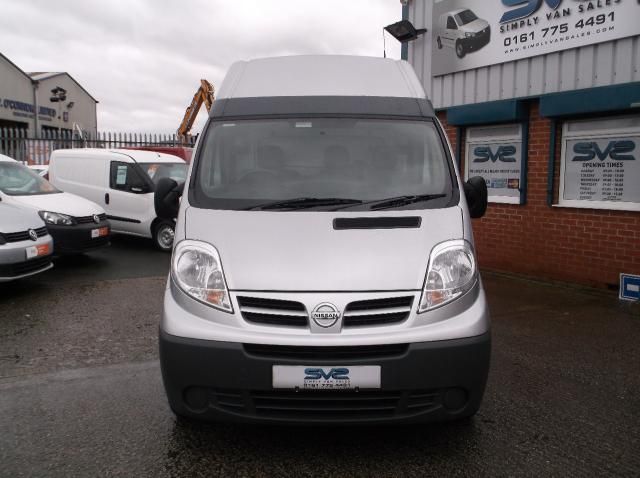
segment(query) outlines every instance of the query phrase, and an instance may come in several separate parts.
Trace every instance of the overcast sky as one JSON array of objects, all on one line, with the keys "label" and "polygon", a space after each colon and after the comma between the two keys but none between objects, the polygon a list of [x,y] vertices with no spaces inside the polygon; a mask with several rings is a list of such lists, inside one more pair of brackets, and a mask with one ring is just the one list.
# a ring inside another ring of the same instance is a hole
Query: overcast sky
[{"label": "overcast sky", "polygon": [[[346,54],[383,56],[382,27],[401,18],[400,0],[54,0],[2,0],[0,18],[0,51],[25,71],[67,71],[98,100],[98,130],[104,131],[173,133],[176,129],[202,77],[219,86],[229,66],[235,61],[261,57],[301,54]],[[400,44],[387,34],[387,57],[400,58]],[[193,132],[199,131],[206,115],[201,112]]]}]

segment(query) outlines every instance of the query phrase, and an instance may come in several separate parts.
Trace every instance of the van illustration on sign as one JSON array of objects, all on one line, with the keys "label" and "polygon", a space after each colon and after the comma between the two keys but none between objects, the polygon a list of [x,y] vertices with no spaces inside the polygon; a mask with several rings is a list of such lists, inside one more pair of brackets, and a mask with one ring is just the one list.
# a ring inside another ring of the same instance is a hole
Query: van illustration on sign
[{"label": "van illustration on sign", "polygon": [[436,39],[438,49],[442,49],[445,46],[454,48],[458,58],[462,58],[469,52],[480,50],[489,43],[491,36],[491,31],[489,23],[485,20],[477,17],[474,12],[469,9],[464,8],[447,12],[441,15],[439,19],[438,30],[438,35]]}]

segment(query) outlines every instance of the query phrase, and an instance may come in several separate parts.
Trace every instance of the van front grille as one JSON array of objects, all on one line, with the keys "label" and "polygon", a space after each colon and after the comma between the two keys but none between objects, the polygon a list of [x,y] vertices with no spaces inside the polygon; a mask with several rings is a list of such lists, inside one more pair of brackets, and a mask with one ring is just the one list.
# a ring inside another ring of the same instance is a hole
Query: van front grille
[{"label": "van front grille", "polygon": [[[31,240],[28,229],[27,231],[23,231],[12,233],[6,233],[0,234],[8,243],[18,242]],[[44,227],[34,229],[38,237],[42,237],[47,235],[47,229],[48,228]]]},{"label": "van front grille", "polygon": [[244,344],[244,349],[246,353],[254,356],[279,360],[318,361],[331,362],[374,359],[380,359],[404,355],[408,349],[408,344],[393,344],[358,346],[294,346],[251,344]]},{"label": "van front grille", "polygon": [[[82,217],[76,217],[74,218],[77,224],[82,224],[95,223],[93,216],[84,216]],[[105,221],[107,219],[106,214],[101,214],[97,215],[99,219],[99,222]]]},{"label": "van front grille", "polygon": [[212,407],[236,414],[258,417],[312,421],[341,420],[348,418],[359,420],[410,417],[432,410],[441,405],[441,392],[436,390],[386,391],[300,391],[276,390],[243,392],[239,390],[211,390],[209,402]]},{"label": "van front grille", "polygon": [[272,325],[292,327],[308,327],[308,314],[304,305],[300,302],[284,300],[253,297],[237,297],[238,303],[243,318],[249,322],[265,325]]},{"label": "van front grille", "polygon": [[402,297],[395,297],[389,298],[358,301],[349,303],[345,309],[343,321],[343,327],[361,327],[392,324],[402,322],[409,317],[414,300],[413,296],[406,296]]}]

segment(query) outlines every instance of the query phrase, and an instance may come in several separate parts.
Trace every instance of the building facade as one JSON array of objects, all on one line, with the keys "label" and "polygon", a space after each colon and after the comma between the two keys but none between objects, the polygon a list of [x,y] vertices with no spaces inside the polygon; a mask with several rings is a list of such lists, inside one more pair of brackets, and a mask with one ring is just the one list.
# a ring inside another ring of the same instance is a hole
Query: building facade
[{"label": "building facade", "polygon": [[483,268],[618,290],[621,273],[640,274],[640,54],[640,3],[634,0],[409,0],[403,8],[403,16],[417,28],[427,28],[427,32],[403,47],[403,56],[414,66],[456,152],[459,168],[464,177],[483,176],[487,182],[490,203],[486,216],[473,224],[480,264]]},{"label": "building facade", "polygon": [[86,135],[95,137],[97,129],[97,102],[69,73],[52,73],[48,72],[26,73],[0,53],[0,127],[22,131],[28,138],[40,138],[50,133],[66,133],[70,135],[77,134],[81,131]]}]

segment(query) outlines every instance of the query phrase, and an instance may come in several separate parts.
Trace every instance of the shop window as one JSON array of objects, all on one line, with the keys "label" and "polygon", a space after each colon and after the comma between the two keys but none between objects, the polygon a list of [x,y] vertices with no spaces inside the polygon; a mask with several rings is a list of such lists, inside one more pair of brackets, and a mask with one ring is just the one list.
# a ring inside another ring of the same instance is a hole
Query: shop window
[{"label": "shop window", "polygon": [[465,172],[465,179],[475,176],[481,176],[486,180],[490,202],[498,203],[519,204],[524,203],[524,177],[523,168],[525,149],[523,142],[523,128],[521,124],[511,124],[494,126],[472,127],[467,129]]},{"label": "shop window", "polygon": [[628,210],[640,211],[640,115],[573,121],[566,122],[563,127],[559,200],[557,205],[569,207]]}]

